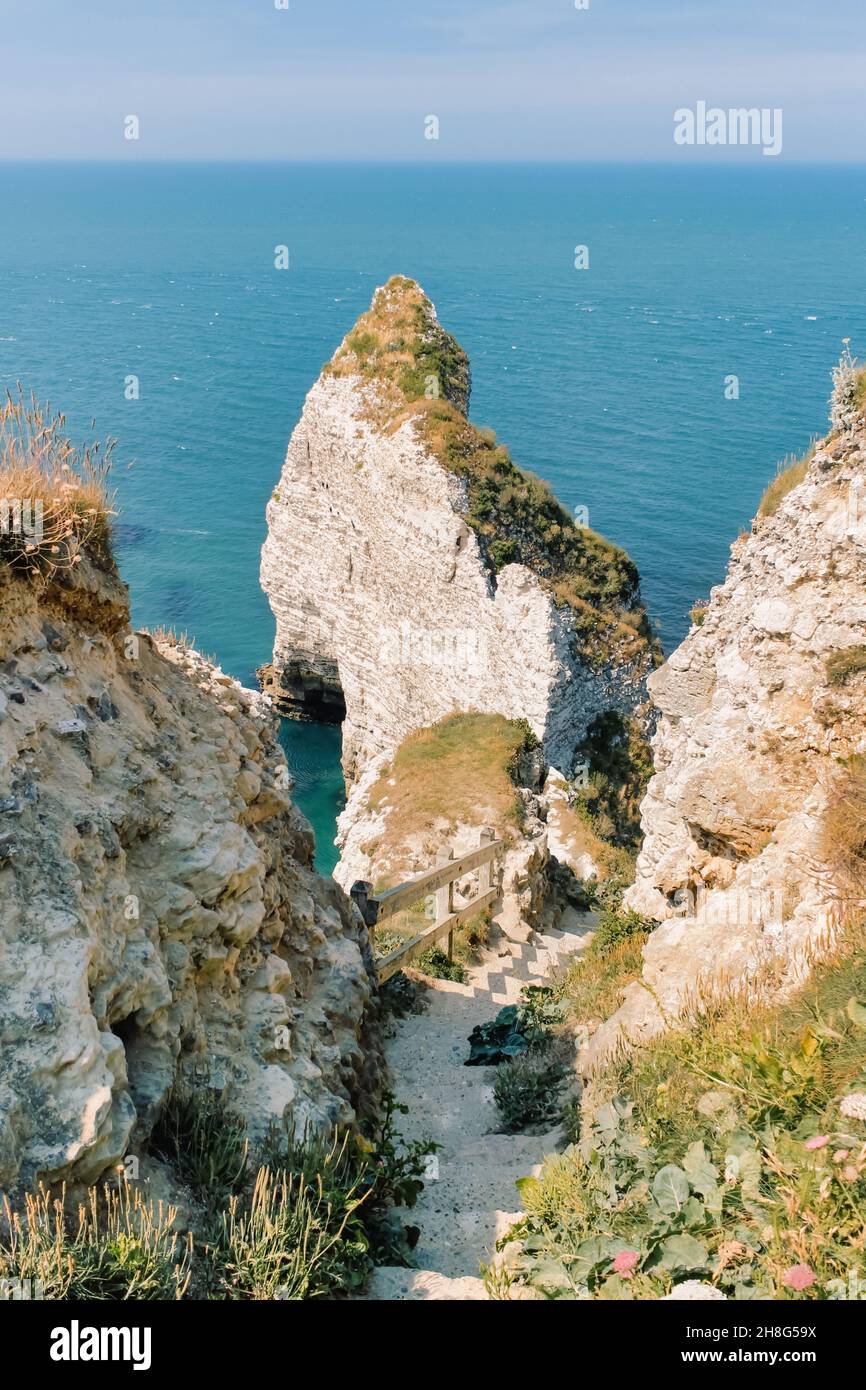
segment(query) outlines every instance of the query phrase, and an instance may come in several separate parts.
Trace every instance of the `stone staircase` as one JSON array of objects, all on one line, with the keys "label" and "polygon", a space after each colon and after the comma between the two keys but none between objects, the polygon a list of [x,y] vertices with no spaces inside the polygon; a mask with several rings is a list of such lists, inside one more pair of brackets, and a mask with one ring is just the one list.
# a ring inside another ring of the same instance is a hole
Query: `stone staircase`
[{"label": "stone staircase", "polygon": [[558,1130],[541,1135],[497,1134],[500,1122],[493,1095],[495,1069],[465,1066],[469,1034],[476,1025],[491,1020],[503,1006],[517,1002],[524,986],[548,983],[551,971],[584,947],[594,928],[594,915],[569,912],[557,929],[531,935],[527,941],[499,937],[486,949],[481,960],[468,971],[466,984],[431,980],[425,1010],[398,1021],[386,1049],[399,1100],[410,1109],[402,1124],[407,1139],[431,1137],[441,1146],[417,1207],[406,1214],[406,1220],[421,1227],[415,1269],[381,1268],[374,1271],[365,1297],[372,1300],[479,1300],[487,1296],[478,1272],[493,1254],[495,1243],[515,1221],[519,1204],[515,1182],[533,1171],[556,1146]]}]

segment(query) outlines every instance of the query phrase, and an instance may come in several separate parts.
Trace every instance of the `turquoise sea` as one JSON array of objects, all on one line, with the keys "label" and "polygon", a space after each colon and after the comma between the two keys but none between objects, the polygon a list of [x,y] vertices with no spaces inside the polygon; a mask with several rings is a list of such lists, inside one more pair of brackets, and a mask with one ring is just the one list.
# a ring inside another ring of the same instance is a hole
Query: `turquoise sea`
[{"label": "turquoise sea", "polygon": [[[396,271],[419,279],[473,360],[473,419],[495,428],[518,461],[549,479],[566,506],[588,506],[590,524],[627,548],[641,569],[645,597],[668,650],[683,636],[690,605],[723,577],[729,544],[749,519],[778,462],[824,430],[830,371],[845,336],[866,355],[866,167],[795,167],[768,161],[749,167],[302,165],[3,165],[0,210],[0,384],[21,383],[66,412],[72,434],[117,437],[118,555],[139,625],[174,625],[246,683],[270,653],[273,623],[257,582],[265,509],[307,389],[379,284]],[[301,804],[316,826],[321,867],[333,866],[333,822],[341,797],[338,730],[290,724],[283,733]],[[290,269],[274,269],[275,246],[289,247]],[[140,399],[125,400],[125,378],[139,377]],[[574,269],[577,245],[589,248],[589,270]],[[729,376],[739,378],[739,399],[724,398]]]}]

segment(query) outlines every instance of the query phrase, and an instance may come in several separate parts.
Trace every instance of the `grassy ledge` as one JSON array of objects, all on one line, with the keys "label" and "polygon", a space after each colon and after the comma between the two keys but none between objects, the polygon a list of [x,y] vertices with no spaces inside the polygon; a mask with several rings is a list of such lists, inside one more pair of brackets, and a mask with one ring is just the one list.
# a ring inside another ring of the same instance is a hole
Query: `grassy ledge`
[{"label": "grassy ledge", "polygon": [[440,463],[465,482],[468,496],[466,519],[478,538],[484,560],[492,577],[508,563],[521,563],[534,571],[559,604],[573,613],[576,649],[583,660],[597,668],[611,661],[658,664],[662,657],[640,598],[638,570],[624,551],[587,527],[578,526],[543,480],[516,465],[493,431],[476,427],[466,417],[470,387],[469,361],[457,341],[440,326],[432,304],[414,280],[395,276],[376,294],[371,309],[363,315],[324,370],[326,377],[360,377],[377,385],[375,416],[378,427],[394,431],[409,420]]},{"label": "grassy ledge", "polygon": [[804,480],[818,445],[813,444],[808,452],[800,458],[788,459],[780,466],[776,476],[764,492],[758,508],[758,518],[771,518],[778,510],[785,497]]}]

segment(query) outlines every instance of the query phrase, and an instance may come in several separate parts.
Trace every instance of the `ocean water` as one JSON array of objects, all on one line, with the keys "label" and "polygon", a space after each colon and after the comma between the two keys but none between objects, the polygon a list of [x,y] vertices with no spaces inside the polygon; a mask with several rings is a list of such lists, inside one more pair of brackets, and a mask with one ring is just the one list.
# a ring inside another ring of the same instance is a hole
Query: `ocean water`
[{"label": "ocean water", "polygon": [[[3,165],[0,210],[0,384],[22,383],[66,413],[73,436],[115,436],[119,556],[137,623],[185,630],[247,684],[272,648],[272,620],[257,579],[265,509],[307,389],[379,284],[396,272],[418,277],[473,360],[473,419],[494,427],[517,461],[548,479],[568,507],[587,506],[591,525],[628,549],[640,567],[647,604],[669,651],[687,630],[689,607],[723,577],[729,545],[749,519],[778,462],[825,430],[829,375],[845,337],[866,354],[866,167],[786,167],[770,160],[747,168],[580,166]],[[338,730],[294,724],[282,731],[300,802],[316,827],[321,868],[333,867],[333,822],[341,801]],[[274,269],[275,247],[289,247],[290,269]],[[589,248],[589,270],[575,270],[576,246]],[[139,400],[125,399],[125,380],[139,377]],[[725,399],[726,378],[739,380],[739,399]]]}]

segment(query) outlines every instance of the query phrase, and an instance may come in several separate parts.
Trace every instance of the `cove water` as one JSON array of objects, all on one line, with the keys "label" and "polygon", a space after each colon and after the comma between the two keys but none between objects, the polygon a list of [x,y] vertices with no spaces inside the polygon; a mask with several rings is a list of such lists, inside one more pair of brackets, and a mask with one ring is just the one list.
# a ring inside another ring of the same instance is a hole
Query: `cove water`
[{"label": "cove water", "polygon": [[[518,462],[547,478],[568,508],[587,507],[591,525],[627,548],[641,569],[644,596],[668,651],[686,633],[690,605],[723,578],[730,543],[748,522],[778,462],[824,432],[832,366],[845,336],[866,355],[866,168],[795,166],[765,161],[748,167],[4,164],[0,215],[0,385],[22,384],[66,413],[72,437],[117,437],[118,563],[132,591],[134,622],[184,631],[248,685],[272,648],[273,622],[257,581],[265,510],[306,392],[377,286],[397,272],[418,278],[472,359],[474,421],[494,427]],[[334,823],[341,799],[338,729],[286,723],[283,734],[299,802],[316,827],[320,868],[332,868]],[[276,247],[288,247],[289,269],[275,270]],[[138,377],[138,400],[126,399],[129,377]]]}]

